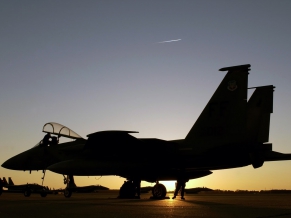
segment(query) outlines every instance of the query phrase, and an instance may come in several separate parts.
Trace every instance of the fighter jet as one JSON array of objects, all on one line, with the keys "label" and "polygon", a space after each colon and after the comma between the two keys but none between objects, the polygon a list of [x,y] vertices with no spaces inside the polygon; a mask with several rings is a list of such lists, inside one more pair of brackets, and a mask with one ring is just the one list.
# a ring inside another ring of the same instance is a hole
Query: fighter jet
[{"label": "fighter jet", "polygon": [[205,187],[195,187],[197,188],[193,188],[185,189],[185,192],[188,194],[198,194],[200,192],[204,192],[213,191],[212,189]]},{"label": "fighter jet", "polygon": [[7,192],[10,192],[23,193],[25,197],[29,197],[31,194],[32,193],[38,193],[42,196],[40,197],[46,197],[49,192],[50,194],[50,190],[46,187],[36,184],[28,184],[15,185],[10,176],[8,179],[8,183],[5,178],[4,176],[2,182],[3,183],[2,186],[3,187],[7,189]]},{"label": "fighter jet", "polygon": [[[269,141],[270,116],[273,111],[273,92],[275,87],[273,85],[257,87],[253,87],[255,90],[249,100],[247,95],[248,85],[248,76],[250,69],[250,64],[223,68],[219,71],[227,71],[227,73],[195,123],[184,139],[170,140],[165,140],[153,138],[137,138],[132,135],[139,132],[133,131],[120,131],[114,130],[97,132],[87,135],[88,139],[84,139],[68,128],[56,123],[46,123],[43,132],[76,139],[72,142],[54,144],[41,141],[38,145],[31,149],[13,157],[2,164],[5,168],[17,170],[49,170],[60,174],[84,176],[97,175],[117,175],[127,179],[120,189],[120,197],[132,197],[139,194],[140,181],[157,182],[152,191],[154,198],[164,198],[167,192],[166,188],[158,181],[169,180],[180,180],[187,181],[212,174],[213,170],[227,169],[251,165],[255,168],[261,167],[267,161],[291,160],[291,154],[284,154],[272,151],[272,145]],[[151,151],[150,156],[147,151]]]},{"label": "fighter jet", "polygon": [[97,192],[99,190],[109,190],[109,188],[99,185],[82,186],[82,187],[76,185],[74,181],[74,177],[72,175],[68,175],[66,178],[64,175],[64,184],[66,184],[67,185],[65,189],[63,190],[64,196],[68,198],[71,197],[72,193],[72,192],[83,193]]}]

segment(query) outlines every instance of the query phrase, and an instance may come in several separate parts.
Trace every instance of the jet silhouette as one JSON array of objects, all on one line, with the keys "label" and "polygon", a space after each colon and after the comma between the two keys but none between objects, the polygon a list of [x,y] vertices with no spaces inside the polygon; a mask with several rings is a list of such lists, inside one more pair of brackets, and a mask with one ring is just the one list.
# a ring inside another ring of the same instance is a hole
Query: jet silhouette
[{"label": "jet silhouette", "polygon": [[[43,132],[75,139],[75,141],[53,145],[43,146],[41,142],[36,146],[11,158],[2,164],[2,167],[15,170],[49,170],[57,173],[71,176],[75,175],[82,176],[98,175],[102,176],[111,175],[117,175],[127,179],[120,189],[120,197],[132,198],[139,195],[140,181],[157,182],[152,191],[154,198],[164,198],[167,192],[166,188],[158,181],[169,180],[191,180],[212,174],[212,170],[220,170],[247,166],[251,165],[255,168],[261,167],[265,161],[291,160],[291,154],[283,154],[272,150],[272,145],[269,141],[270,115],[273,111],[273,94],[275,86],[271,85],[252,88],[256,90],[247,102],[248,78],[250,64],[223,68],[219,70],[228,72],[194,124],[184,139],[170,140],[165,140],[153,138],[137,138],[131,135],[139,132],[131,131],[122,131],[114,130],[97,132],[87,135],[88,139],[84,139],[68,128],[57,123],[46,123]],[[49,131],[47,127],[52,127]]]}]

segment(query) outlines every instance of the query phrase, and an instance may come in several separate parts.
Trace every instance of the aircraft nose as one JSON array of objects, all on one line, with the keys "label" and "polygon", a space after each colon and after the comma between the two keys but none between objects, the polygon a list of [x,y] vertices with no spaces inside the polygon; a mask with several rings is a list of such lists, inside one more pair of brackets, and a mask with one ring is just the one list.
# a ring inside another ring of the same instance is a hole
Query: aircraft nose
[{"label": "aircraft nose", "polygon": [[7,169],[12,170],[17,170],[19,169],[19,165],[18,162],[19,164],[19,159],[16,155],[15,157],[13,157],[4,162],[1,166]]},{"label": "aircraft nose", "polygon": [[46,160],[44,158],[42,149],[30,149],[15,156],[11,158],[4,162],[1,166],[4,168],[14,170],[41,170],[46,168],[47,164]]},{"label": "aircraft nose", "polygon": [[4,162],[1,166],[4,168],[14,170],[23,170],[23,164],[26,160],[27,159],[26,156],[23,156],[17,155],[13,157]]},{"label": "aircraft nose", "polygon": [[6,161],[1,165],[4,168],[14,170],[34,170],[35,167],[33,166],[36,165],[34,160],[33,157],[34,156],[38,154],[32,149],[30,149],[28,150],[23,152],[12,157]]}]

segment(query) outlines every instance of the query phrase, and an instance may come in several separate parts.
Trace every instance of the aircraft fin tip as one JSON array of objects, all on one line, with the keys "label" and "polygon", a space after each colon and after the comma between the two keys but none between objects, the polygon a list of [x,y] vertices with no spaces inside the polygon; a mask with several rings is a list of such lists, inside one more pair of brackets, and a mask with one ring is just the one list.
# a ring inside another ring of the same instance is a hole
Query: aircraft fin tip
[{"label": "aircraft fin tip", "polygon": [[252,66],[249,64],[244,64],[246,65],[241,65],[226,67],[219,69],[219,71],[223,71],[238,70],[243,70],[245,69],[249,71],[251,69],[248,69]]}]

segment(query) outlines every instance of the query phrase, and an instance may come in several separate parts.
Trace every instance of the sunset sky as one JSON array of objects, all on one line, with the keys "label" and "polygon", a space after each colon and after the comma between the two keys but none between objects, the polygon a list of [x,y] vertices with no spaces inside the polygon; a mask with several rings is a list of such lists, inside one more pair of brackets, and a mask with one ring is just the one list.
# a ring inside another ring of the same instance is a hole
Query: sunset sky
[{"label": "sunset sky", "polygon": [[[183,139],[190,129],[226,73],[217,71],[223,67],[246,64],[252,64],[249,76],[249,87],[265,85],[274,85],[274,112],[271,117],[270,140],[275,151],[291,154],[291,12],[291,0],[258,0],[254,1],[222,0],[217,1],[175,0],[61,0],[25,0],[1,0],[0,8],[0,164],[17,154],[34,146],[43,138],[42,127],[46,122],[58,122],[70,128],[85,138],[90,133],[105,130],[126,130],[139,131],[134,136],[138,138],[158,138],[166,140]],[[212,175],[188,182],[187,187],[205,186],[215,189],[247,189],[251,190],[272,189],[291,189],[291,161],[264,163],[263,167],[254,170],[252,166],[228,170],[214,171]],[[0,177],[12,177],[15,184],[28,183],[41,183],[42,172],[25,172],[8,170],[0,167]],[[97,177],[76,177],[76,185],[100,184],[117,190],[125,180],[116,176]],[[56,188],[64,187],[62,176],[48,171],[44,184]],[[174,189],[174,182],[167,182],[167,189]],[[148,154],[150,160],[152,152],[147,150]],[[142,185],[151,185],[143,182]]]}]

